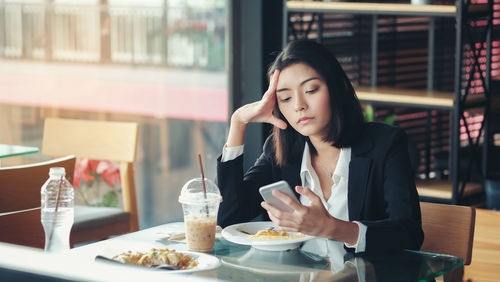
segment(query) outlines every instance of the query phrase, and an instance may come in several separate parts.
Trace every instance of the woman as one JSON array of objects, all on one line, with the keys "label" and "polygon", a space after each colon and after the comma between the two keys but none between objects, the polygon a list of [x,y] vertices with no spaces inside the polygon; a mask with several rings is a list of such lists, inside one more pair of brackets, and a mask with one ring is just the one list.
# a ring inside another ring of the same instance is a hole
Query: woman
[{"label": "woman", "polygon": [[[221,226],[253,220],[271,220],[284,231],[294,231],[322,238],[328,250],[335,249],[339,252],[376,252],[406,249],[419,249],[423,240],[419,202],[407,150],[407,137],[401,129],[377,123],[364,123],[361,107],[350,82],[337,60],[325,47],[312,41],[293,41],[281,52],[269,69],[270,85],[260,101],[243,106],[233,113],[226,145],[218,162],[218,183],[224,200],[219,208],[218,221]],[[262,155],[244,175],[242,169],[243,147],[246,125],[250,122],[264,122],[274,125],[273,133],[265,142]],[[284,212],[262,201],[257,188],[283,179],[294,187],[300,202],[277,191],[272,193],[294,209],[293,213]]]}]

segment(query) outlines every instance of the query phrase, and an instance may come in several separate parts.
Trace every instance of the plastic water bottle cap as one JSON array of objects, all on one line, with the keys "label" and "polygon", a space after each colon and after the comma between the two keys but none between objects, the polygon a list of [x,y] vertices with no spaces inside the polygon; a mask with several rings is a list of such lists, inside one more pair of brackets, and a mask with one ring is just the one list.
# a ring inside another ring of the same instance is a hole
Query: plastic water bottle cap
[{"label": "plastic water bottle cap", "polygon": [[51,167],[49,173],[50,176],[54,176],[58,177],[65,176],[65,168],[63,167]]}]

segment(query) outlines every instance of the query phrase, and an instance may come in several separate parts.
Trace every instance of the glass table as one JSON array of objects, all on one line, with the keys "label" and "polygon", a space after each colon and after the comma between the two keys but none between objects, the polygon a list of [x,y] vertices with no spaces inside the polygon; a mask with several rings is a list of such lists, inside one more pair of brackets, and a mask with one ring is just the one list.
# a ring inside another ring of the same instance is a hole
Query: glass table
[{"label": "glass table", "polygon": [[[190,275],[218,280],[241,281],[350,281],[427,281],[456,269],[463,267],[463,260],[454,256],[414,251],[403,251],[395,253],[380,255],[367,255],[357,256],[347,255],[343,258],[339,269],[334,270],[330,259],[298,249],[285,251],[263,251],[244,245],[235,244],[221,238],[219,233],[212,254],[221,259],[221,266],[215,269],[196,272]],[[184,241],[171,241],[167,239],[173,233],[183,232],[185,225],[181,222],[162,225],[75,248],[70,251],[71,255],[91,261],[98,255],[112,256],[128,250],[142,249],[146,251],[152,248],[167,248],[182,251],[188,250]]]},{"label": "glass table", "polygon": [[29,154],[36,153],[40,150],[36,147],[33,147],[17,145],[0,144],[0,158],[4,158],[8,157],[24,155]]}]

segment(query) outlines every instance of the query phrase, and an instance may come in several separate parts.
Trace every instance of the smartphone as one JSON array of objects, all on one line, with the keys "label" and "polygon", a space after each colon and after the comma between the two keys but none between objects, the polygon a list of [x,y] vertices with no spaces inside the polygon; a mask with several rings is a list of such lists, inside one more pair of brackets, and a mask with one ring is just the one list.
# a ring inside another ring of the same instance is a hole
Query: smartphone
[{"label": "smartphone", "polygon": [[290,187],[287,182],[282,180],[265,186],[262,186],[259,190],[261,195],[266,202],[279,209],[286,212],[293,212],[294,210],[289,206],[273,195],[272,191],[276,189],[293,198],[297,199],[296,195]]}]

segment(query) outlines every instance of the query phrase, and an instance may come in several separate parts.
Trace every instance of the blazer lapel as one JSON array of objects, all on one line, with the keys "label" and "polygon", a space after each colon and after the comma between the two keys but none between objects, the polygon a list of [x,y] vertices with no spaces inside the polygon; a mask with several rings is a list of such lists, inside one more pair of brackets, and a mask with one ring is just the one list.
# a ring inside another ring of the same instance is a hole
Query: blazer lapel
[{"label": "blazer lapel", "polygon": [[352,157],[349,167],[348,194],[348,198],[349,220],[359,220],[364,202],[371,162],[371,159],[367,158],[359,157]]},{"label": "blazer lapel", "polygon": [[282,167],[281,172],[282,170],[282,177],[290,186],[297,197],[298,198],[300,198],[300,196],[295,190],[295,186],[297,185],[301,185],[300,172],[300,164],[289,164],[291,165],[286,165]]},{"label": "blazer lapel", "polygon": [[296,151],[296,161],[288,164],[281,167],[281,176],[283,180],[287,181],[287,182],[290,186],[297,197],[297,199],[300,199],[300,194],[298,194],[295,190],[295,186],[300,185],[302,185],[300,175],[301,164],[302,160],[303,152],[305,145],[305,140],[304,142]]},{"label": "blazer lapel", "polygon": [[370,135],[365,135],[359,141],[351,147],[351,161],[349,165],[348,195],[349,220],[359,220],[363,208],[371,164],[371,159],[367,157],[363,157],[363,154],[371,150],[373,145]]}]

